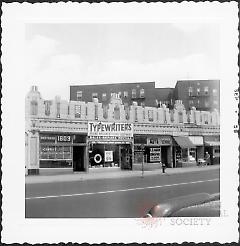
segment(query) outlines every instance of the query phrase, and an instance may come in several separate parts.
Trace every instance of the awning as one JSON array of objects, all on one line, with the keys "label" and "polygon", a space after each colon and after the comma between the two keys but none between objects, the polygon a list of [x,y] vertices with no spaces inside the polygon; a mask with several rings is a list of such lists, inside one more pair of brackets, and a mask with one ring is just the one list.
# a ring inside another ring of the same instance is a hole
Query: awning
[{"label": "awning", "polygon": [[196,146],[203,146],[203,137],[201,136],[189,136],[190,141]]},{"label": "awning", "polygon": [[191,141],[189,138],[190,137],[186,137],[178,136],[176,137],[174,137],[174,138],[178,145],[182,148],[194,148],[196,147]]},{"label": "awning", "polygon": [[206,146],[220,146],[220,142],[218,141],[206,141],[204,142]]}]

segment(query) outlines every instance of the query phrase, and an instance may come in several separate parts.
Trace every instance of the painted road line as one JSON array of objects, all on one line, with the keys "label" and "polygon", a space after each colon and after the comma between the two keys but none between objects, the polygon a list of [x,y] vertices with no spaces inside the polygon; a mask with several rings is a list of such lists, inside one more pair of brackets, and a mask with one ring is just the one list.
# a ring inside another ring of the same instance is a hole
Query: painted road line
[{"label": "painted road line", "polygon": [[43,196],[33,197],[27,197],[25,198],[26,200],[41,199],[57,198],[64,197],[68,197],[81,196],[90,195],[103,194],[121,192],[134,191],[139,190],[154,189],[168,187],[182,185],[194,184],[208,182],[218,181],[220,179],[212,179],[210,180],[203,180],[191,182],[180,183],[163,185],[157,186],[144,187],[125,189],[118,190],[114,190],[95,192],[81,193],[56,195]]}]

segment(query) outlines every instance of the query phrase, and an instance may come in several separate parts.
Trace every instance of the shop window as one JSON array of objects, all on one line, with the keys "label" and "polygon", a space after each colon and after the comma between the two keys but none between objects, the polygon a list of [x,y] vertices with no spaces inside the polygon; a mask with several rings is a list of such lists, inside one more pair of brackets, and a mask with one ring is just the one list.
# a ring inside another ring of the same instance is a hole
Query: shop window
[{"label": "shop window", "polygon": [[149,121],[153,121],[153,110],[148,110],[148,119]]},{"label": "shop window", "polygon": [[82,91],[77,91],[77,101],[82,101]]},{"label": "shop window", "polygon": [[190,87],[189,86],[188,91],[189,96],[192,96],[193,94],[193,89],[194,88]]},{"label": "shop window", "polygon": [[132,89],[132,98],[136,98],[136,89]]},{"label": "shop window", "polygon": [[45,107],[45,115],[48,116],[50,115],[50,111],[51,101],[44,101]]},{"label": "shop window", "polygon": [[37,115],[38,113],[38,105],[37,101],[31,101],[31,115]]},{"label": "shop window", "polygon": [[183,113],[182,112],[178,112],[179,123],[183,123]]},{"label": "shop window", "polygon": [[193,157],[195,160],[196,158],[196,149],[194,148],[190,148],[189,153],[189,155]]},{"label": "shop window", "polygon": [[140,89],[140,98],[144,98],[145,96],[145,91],[142,87],[142,89]]},{"label": "shop window", "polygon": [[124,96],[125,98],[128,97],[128,91],[124,91]]},{"label": "shop window", "polygon": [[75,105],[75,118],[81,118],[81,106],[79,105]]},{"label": "shop window", "polygon": [[107,95],[108,94],[104,93],[102,95],[102,101],[106,101],[107,99]]},{"label": "shop window", "polygon": [[209,90],[208,86],[205,86],[204,89],[204,94],[207,95],[209,94]]},{"label": "shop window", "polygon": [[116,120],[120,120],[120,109],[118,105],[117,104],[114,108],[114,119]]}]

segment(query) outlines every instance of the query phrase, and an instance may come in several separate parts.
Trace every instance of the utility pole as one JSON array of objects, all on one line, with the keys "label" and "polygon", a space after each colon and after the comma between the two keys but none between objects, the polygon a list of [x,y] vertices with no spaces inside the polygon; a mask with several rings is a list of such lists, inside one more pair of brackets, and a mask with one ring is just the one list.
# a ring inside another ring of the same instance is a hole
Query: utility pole
[{"label": "utility pole", "polygon": [[144,146],[142,143],[141,147],[142,153],[142,176],[141,176],[143,179],[144,175]]}]

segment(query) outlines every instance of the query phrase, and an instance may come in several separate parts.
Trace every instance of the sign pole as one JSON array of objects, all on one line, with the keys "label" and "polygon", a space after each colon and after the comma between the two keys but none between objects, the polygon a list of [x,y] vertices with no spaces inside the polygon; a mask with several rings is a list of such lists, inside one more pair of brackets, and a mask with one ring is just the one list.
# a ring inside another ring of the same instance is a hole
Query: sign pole
[{"label": "sign pole", "polygon": [[141,176],[143,179],[144,175],[144,145],[140,146],[142,147],[142,176]]}]

